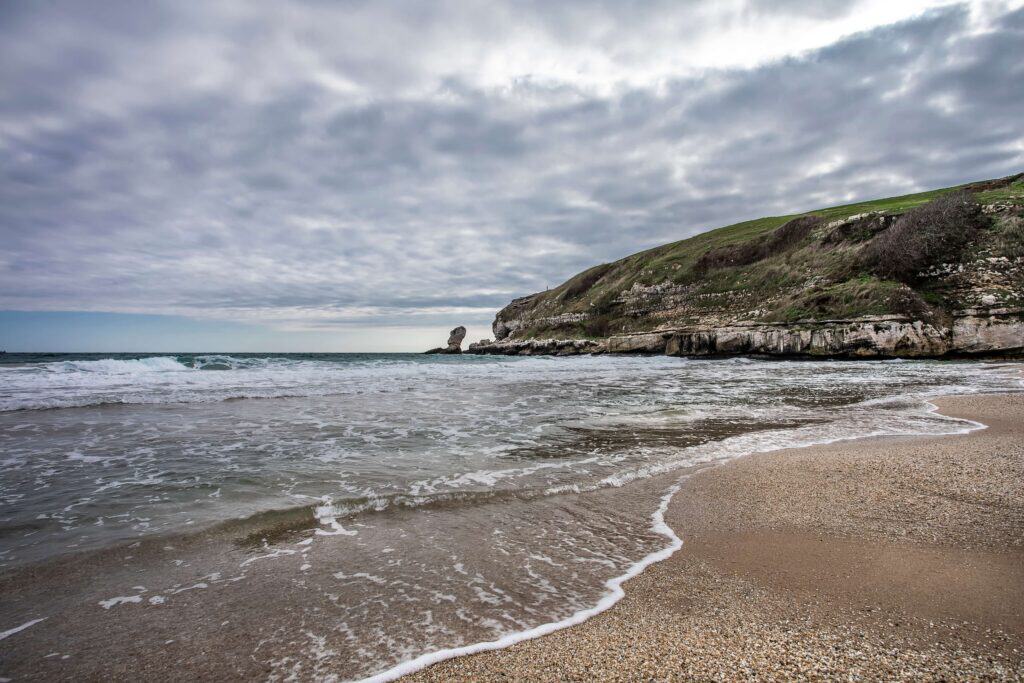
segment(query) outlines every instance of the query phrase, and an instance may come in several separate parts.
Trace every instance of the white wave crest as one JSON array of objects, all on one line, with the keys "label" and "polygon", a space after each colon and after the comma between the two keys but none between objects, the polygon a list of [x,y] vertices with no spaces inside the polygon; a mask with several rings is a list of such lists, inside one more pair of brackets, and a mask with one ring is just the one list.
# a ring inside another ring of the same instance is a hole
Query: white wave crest
[{"label": "white wave crest", "polygon": [[193,369],[181,363],[175,357],[165,356],[126,360],[114,359],[83,360],[67,361],[43,364],[40,368],[46,372],[63,374],[74,373],[96,373],[120,375],[133,375],[142,373],[165,372],[188,372]]}]

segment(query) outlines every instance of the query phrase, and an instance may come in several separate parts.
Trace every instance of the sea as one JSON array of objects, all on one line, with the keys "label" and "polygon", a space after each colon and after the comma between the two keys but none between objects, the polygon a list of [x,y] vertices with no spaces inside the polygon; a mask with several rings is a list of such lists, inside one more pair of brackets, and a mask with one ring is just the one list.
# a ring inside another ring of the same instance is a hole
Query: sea
[{"label": "sea", "polygon": [[279,680],[387,680],[442,658],[505,645],[580,621],[612,605],[622,594],[622,581],[685,544],[686,528],[669,528],[664,513],[680,483],[701,469],[744,455],[868,436],[960,434],[982,425],[939,415],[929,401],[938,395],[1020,391],[1020,379],[991,363],[923,360],[864,361],[727,359],[613,356],[554,357],[442,356],[411,354],[28,354],[0,355],[0,608],[0,644],[21,670],[38,651],[41,676],[100,675],[128,656],[170,663],[183,657],[222,659],[225,674]]}]

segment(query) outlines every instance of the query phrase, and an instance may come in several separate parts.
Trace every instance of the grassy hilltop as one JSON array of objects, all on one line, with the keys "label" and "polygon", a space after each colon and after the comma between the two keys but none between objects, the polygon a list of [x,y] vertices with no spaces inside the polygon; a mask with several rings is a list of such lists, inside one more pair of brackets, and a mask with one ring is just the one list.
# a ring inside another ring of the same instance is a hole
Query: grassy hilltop
[{"label": "grassy hilltop", "polygon": [[1006,178],[783,216],[761,218],[724,227],[588,269],[555,288],[516,300],[498,314],[494,331],[499,338],[601,338],[609,335],[696,325],[720,325],[738,321],[789,322],[804,320],[847,319],[872,315],[905,315],[913,319],[946,320],[953,311],[980,306],[1024,306],[1024,173]]}]

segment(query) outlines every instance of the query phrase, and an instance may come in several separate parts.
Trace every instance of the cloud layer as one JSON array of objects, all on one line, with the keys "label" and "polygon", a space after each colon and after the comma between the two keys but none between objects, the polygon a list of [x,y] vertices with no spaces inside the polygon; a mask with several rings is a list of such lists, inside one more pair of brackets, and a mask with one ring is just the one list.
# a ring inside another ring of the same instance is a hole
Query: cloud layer
[{"label": "cloud layer", "polygon": [[557,284],[585,267],[733,221],[1008,174],[1024,169],[1024,10],[1001,2],[937,7],[886,2],[624,3],[582,3],[288,3],[3,3],[0,19],[0,309],[141,312],[266,322],[287,329],[364,325],[448,325],[485,322],[511,298]]}]

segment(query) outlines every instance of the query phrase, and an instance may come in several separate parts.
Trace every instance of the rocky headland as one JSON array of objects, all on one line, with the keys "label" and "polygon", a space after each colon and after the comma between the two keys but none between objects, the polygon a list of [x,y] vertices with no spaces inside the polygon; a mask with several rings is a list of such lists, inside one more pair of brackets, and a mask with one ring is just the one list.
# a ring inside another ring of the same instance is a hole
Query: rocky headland
[{"label": "rocky headland", "polygon": [[608,353],[636,353],[701,356],[734,354],[863,358],[977,356],[1017,356],[1024,353],[1024,173],[1010,177],[912,195],[819,210],[800,215],[765,218],[729,226],[588,269],[555,288],[514,300],[497,314],[492,326],[494,338],[470,344],[468,353],[512,355],[566,355]]}]

